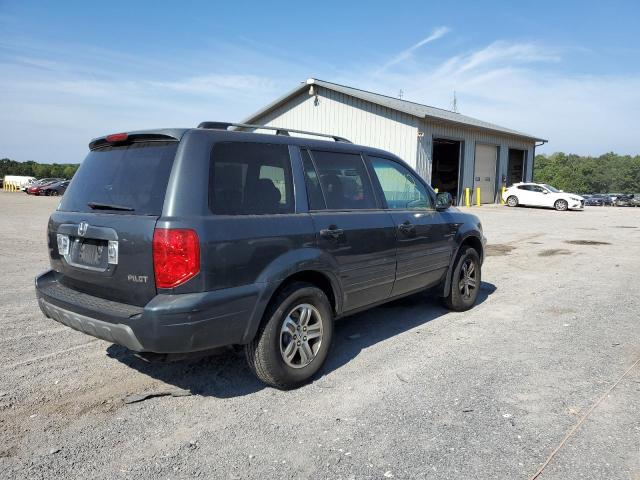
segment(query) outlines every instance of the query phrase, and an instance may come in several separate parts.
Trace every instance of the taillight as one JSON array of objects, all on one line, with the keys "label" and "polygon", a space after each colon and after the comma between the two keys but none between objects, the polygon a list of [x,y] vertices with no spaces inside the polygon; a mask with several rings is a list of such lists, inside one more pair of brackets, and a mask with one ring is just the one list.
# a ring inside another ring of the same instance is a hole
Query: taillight
[{"label": "taillight", "polygon": [[198,236],[194,230],[186,229],[155,229],[152,244],[156,288],[173,288],[184,283],[199,273],[200,269],[200,248]]}]

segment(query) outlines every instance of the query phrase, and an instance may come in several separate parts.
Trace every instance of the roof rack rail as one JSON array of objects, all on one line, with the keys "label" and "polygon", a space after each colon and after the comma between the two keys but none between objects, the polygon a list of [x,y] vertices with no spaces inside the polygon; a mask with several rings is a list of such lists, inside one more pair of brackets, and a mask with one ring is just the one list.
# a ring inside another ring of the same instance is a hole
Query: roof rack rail
[{"label": "roof rack rail", "polygon": [[306,131],[279,127],[272,127],[268,126],[251,124],[233,123],[209,121],[199,123],[198,128],[203,129],[209,129],[226,130],[230,127],[257,129],[272,130],[276,132],[276,135],[289,136],[290,133],[295,133],[315,136],[329,138],[333,139],[335,142],[348,143],[353,143],[349,140],[339,136]]}]

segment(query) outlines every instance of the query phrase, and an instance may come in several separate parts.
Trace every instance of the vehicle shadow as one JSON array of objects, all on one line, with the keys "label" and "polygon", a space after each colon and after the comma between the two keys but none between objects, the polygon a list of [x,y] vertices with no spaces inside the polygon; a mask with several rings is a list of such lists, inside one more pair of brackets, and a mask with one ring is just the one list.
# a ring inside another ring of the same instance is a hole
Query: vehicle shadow
[{"label": "vehicle shadow", "polygon": [[[134,353],[121,346],[112,345],[107,348],[107,355],[143,374],[197,395],[228,398],[246,395],[266,388],[251,372],[244,359],[244,353],[240,350],[227,349],[218,354],[202,358],[169,362],[148,362],[136,357]],[[435,296],[419,293],[337,321],[335,325],[333,343],[328,360],[314,381],[319,381],[327,374],[338,369],[353,359],[363,350],[377,343],[427,323],[448,313]],[[477,304],[482,304],[496,289],[495,285],[482,281]],[[134,393],[154,393],[152,392],[130,392]]]}]

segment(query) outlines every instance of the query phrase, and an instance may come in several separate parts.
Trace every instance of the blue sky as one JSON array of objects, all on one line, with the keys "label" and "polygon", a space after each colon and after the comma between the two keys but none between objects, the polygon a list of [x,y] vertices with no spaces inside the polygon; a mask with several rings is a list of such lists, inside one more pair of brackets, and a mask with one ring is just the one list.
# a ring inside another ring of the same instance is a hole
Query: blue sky
[{"label": "blue sky", "polygon": [[311,76],[395,96],[402,88],[405,99],[449,109],[454,88],[457,92],[459,112],[550,139],[540,152],[563,151],[595,155],[610,151],[626,154],[640,154],[640,39],[640,2],[419,2],[161,2],[14,1],[0,0],[0,157],[47,162],[79,162],[84,158],[89,139],[107,133],[163,126],[194,126],[204,119],[238,121]]}]

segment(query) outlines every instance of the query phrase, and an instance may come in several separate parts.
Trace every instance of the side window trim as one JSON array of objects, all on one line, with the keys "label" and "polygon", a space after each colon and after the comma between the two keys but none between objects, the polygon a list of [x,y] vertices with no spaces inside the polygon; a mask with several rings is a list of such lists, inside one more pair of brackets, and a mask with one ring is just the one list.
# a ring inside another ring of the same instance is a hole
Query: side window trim
[{"label": "side window trim", "polygon": [[[320,178],[320,174],[319,176],[317,164],[315,159],[314,154],[311,148],[305,147],[308,153],[316,175],[319,180]],[[320,190],[321,192],[324,205],[323,211],[327,210],[327,203],[324,188],[321,181],[319,181]]]},{"label": "side window trim", "polygon": [[[424,210],[435,211],[436,197],[436,193],[426,181],[410,168],[394,159],[386,156],[376,156],[378,158],[391,162],[408,171],[414,178],[419,183],[424,187],[432,205],[429,207],[425,207]],[[381,202],[384,206],[380,208],[387,210],[393,210],[388,205],[382,187],[373,167],[370,156],[365,154],[367,168],[371,175],[374,179],[375,187],[377,195],[381,197]]]},{"label": "side window trim", "polygon": [[310,207],[308,199],[307,189],[305,179],[304,167],[302,159],[302,147],[298,147],[297,145],[288,145],[292,177],[294,205],[294,213],[305,213],[309,211]]}]

